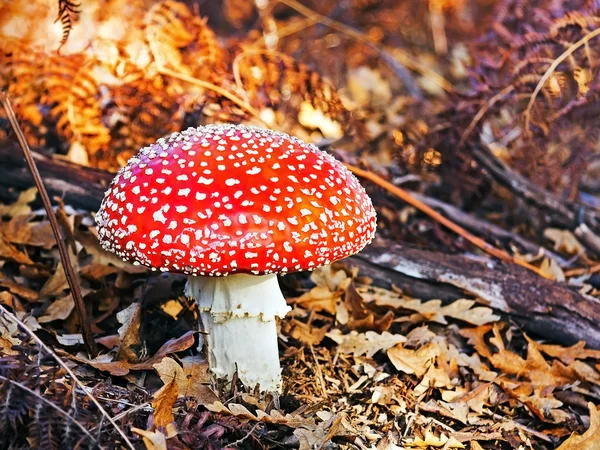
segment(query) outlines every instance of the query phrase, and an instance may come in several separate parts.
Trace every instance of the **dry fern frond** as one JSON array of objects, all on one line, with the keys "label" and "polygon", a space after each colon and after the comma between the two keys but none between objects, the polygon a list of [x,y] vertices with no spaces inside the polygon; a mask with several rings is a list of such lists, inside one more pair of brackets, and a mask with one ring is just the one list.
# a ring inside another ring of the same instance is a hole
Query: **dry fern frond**
[{"label": "dry fern frond", "polygon": [[111,132],[112,142],[109,150],[98,153],[94,159],[95,165],[104,168],[114,168],[124,164],[137,150],[163,136],[181,128],[183,113],[181,103],[173,89],[161,76],[148,77],[144,72],[140,71],[135,79],[130,73],[128,82],[115,87],[112,93],[114,102],[108,112],[112,123]]},{"label": "dry fern frond", "polygon": [[58,16],[56,20],[61,22],[62,26],[62,37],[60,43],[59,50],[67,41],[71,31],[74,19],[80,12],[79,8],[82,4],[69,0],[58,0],[58,5],[59,9]]},{"label": "dry fern frond", "polygon": [[215,34],[207,25],[205,20],[193,14],[185,4],[172,0],[163,0],[152,7],[144,18],[146,38],[156,61],[160,66],[169,68],[200,78],[207,78],[211,73],[223,69],[225,61],[224,53],[218,44]]},{"label": "dry fern frond", "polygon": [[55,56],[48,58],[44,66],[43,76],[44,94],[41,99],[41,103],[49,108],[48,117],[54,122],[57,134],[69,142],[77,141],[82,143],[91,156],[109,143],[110,139],[109,130],[102,122],[102,109],[100,104],[101,98],[98,84],[93,74],[93,69],[99,62],[85,54],[74,54],[67,57]]}]

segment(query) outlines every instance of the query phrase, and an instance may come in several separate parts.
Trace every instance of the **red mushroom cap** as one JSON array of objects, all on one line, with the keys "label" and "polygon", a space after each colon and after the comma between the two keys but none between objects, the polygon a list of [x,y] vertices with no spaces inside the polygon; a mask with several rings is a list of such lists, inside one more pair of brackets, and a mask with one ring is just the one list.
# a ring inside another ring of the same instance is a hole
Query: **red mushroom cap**
[{"label": "red mushroom cap", "polygon": [[100,241],[104,248],[129,261],[165,271],[195,275],[222,276],[231,273],[261,274],[315,269],[358,252],[373,239],[376,227],[376,214],[368,195],[355,177],[336,159],[312,145],[285,134],[254,127],[227,125],[209,125],[176,133],[140,150],[115,177],[96,216]]}]

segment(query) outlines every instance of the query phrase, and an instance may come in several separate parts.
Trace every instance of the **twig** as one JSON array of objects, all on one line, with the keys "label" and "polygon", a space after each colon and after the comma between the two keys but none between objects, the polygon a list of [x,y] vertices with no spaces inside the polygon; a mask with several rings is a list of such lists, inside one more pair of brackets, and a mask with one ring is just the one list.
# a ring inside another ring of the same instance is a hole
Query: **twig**
[{"label": "twig", "polygon": [[564,275],[568,278],[573,277],[584,275],[589,275],[600,272],[600,264],[597,264],[593,266],[588,268],[575,268],[570,270],[564,271]]},{"label": "twig", "polygon": [[[382,56],[385,61],[389,63],[391,59],[401,64],[407,68],[415,71],[434,82],[448,92],[454,92],[454,86],[447,80],[432,70],[426,67],[413,58],[407,53],[396,50],[396,55],[392,55],[387,50],[383,49],[372,39],[367,35],[347,25],[322,15],[300,3],[296,0],[279,0],[279,2],[295,10],[306,17],[313,18],[316,22],[342,33],[368,46],[373,49]],[[422,97],[421,90],[412,78],[407,73],[397,72],[398,76],[400,76],[411,94],[416,97]],[[398,69],[397,65],[394,69]]]},{"label": "twig", "polygon": [[219,86],[209,82],[178,72],[169,69],[161,66],[159,66],[157,72],[164,75],[179,79],[188,83],[207,89],[211,90],[233,102],[242,109],[250,114],[267,127],[273,127],[261,118],[259,111],[246,102],[245,102],[234,94]]},{"label": "twig", "polygon": [[28,144],[7,96],[4,92],[0,92],[0,99],[14,132],[17,138],[34,180],[46,212],[56,241],[68,284],[71,292],[79,319],[84,343],[89,354],[93,359],[97,354],[97,348],[90,325],[77,276],[73,268],[63,236],[51,203],[43,182]]},{"label": "twig", "polygon": [[445,217],[432,208],[418,200],[406,190],[398,187],[372,172],[365,170],[346,164],[347,168],[356,175],[360,177],[368,180],[376,184],[395,196],[416,208],[444,226],[448,228],[485,252],[501,260],[522,266],[536,273],[541,276],[545,276],[539,269],[525,262],[515,258],[502,250],[498,249],[480,238],[472,234],[460,226]]},{"label": "twig", "polygon": [[58,406],[48,400],[26,386],[14,380],[12,380],[1,375],[0,376],[0,380],[3,380],[16,386],[25,391],[36,398],[57,411],[68,419],[80,428],[83,432],[92,442],[97,444],[96,440],[84,426],[79,422],[72,415],[58,407]]},{"label": "twig", "polygon": [[529,127],[532,108],[539,93],[545,84],[560,64],[572,54],[580,47],[588,43],[592,39],[600,34],[600,28],[598,28],[588,33],[581,39],[570,46],[557,58],[553,62],[546,71],[538,83],[532,94],[524,113],[524,131],[528,137],[530,133]]},{"label": "twig", "polygon": [[135,450],[135,448],[125,433],[118,426],[99,402],[92,394],[88,392],[85,386],[77,377],[73,371],[62,361],[58,355],[54,352],[32,331],[19,319],[13,314],[7,310],[4,306],[0,305],[0,313],[19,325],[38,345],[54,358],[73,380],[84,392],[87,397],[91,400],[101,413],[116,430],[130,449]]}]

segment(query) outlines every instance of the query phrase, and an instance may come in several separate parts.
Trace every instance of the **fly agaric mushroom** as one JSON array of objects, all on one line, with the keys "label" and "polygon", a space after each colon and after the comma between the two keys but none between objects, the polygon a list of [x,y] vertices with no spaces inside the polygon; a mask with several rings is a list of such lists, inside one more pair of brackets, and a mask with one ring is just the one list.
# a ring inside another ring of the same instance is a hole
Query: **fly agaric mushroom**
[{"label": "fly agaric mushroom", "polygon": [[206,332],[208,359],[211,370],[217,377],[231,377],[236,370],[244,385],[253,387],[258,383],[262,391],[278,391],[282,384],[277,342],[276,317],[283,318],[289,309],[278,285],[276,274],[291,271],[311,270],[349,256],[359,251],[372,240],[376,229],[376,215],[370,199],[356,178],[338,161],[314,146],[282,133],[254,127],[227,125],[209,125],[176,133],[140,150],[116,176],[107,192],[96,217],[100,242],[106,250],[113,252],[125,260],[157,270],[189,274],[186,293],[199,304],[202,330]]}]

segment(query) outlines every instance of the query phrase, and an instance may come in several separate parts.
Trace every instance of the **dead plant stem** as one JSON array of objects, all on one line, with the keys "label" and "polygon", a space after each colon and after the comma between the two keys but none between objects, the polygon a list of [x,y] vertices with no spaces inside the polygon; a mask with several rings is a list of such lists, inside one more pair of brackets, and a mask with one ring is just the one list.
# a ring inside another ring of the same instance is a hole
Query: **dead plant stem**
[{"label": "dead plant stem", "polygon": [[62,232],[40,174],[37,167],[31,151],[8,98],[4,92],[0,92],[0,99],[23,153],[28,166],[33,177],[41,199],[47,214],[57,245],[67,280],[76,309],[80,324],[84,343],[89,354],[93,359],[97,354],[97,349],[88,317],[77,276],[71,262],[65,242],[63,238]]}]

